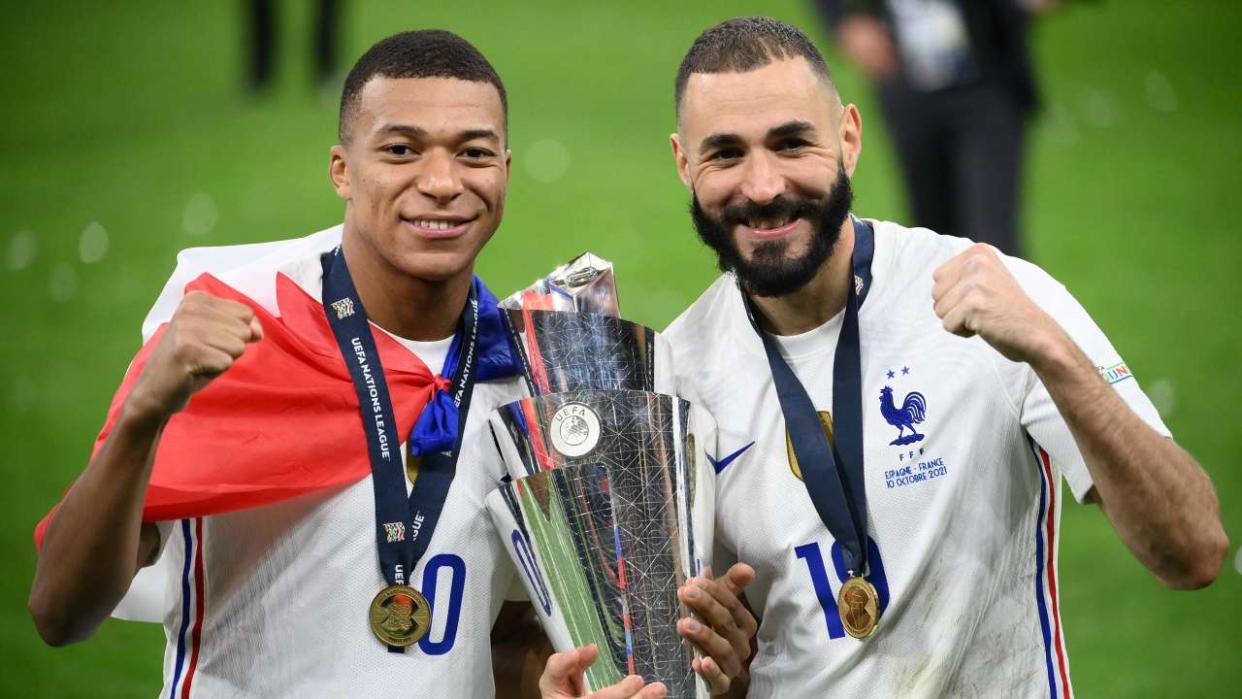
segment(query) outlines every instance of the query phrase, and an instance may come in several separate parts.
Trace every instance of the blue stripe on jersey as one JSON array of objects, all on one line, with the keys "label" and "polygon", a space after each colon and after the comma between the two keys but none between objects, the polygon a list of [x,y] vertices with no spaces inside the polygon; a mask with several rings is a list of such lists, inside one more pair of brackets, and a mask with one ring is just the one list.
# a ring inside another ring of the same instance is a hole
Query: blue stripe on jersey
[{"label": "blue stripe on jersey", "polygon": [[[1042,635],[1044,643],[1046,668],[1051,698],[1056,696],[1056,682],[1052,655],[1053,651],[1049,619],[1044,598],[1043,584],[1044,572],[1044,543],[1042,530],[1044,518],[1044,512],[1047,502],[1047,485],[1042,465],[1036,452],[1036,465],[1039,471],[1040,483],[1040,495],[1038,515],[1036,519],[1036,543],[1037,565],[1035,580],[1035,591]],[[1032,440],[1032,449],[1039,449]]]},{"label": "blue stripe on jersey", "polygon": [[176,694],[181,675],[183,662],[185,655],[186,635],[189,627],[191,590],[190,583],[190,572],[194,543],[191,536],[189,519],[182,519],[181,524],[184,546],[184,562],[182,578],[182,599],[181,612],[182,620],[178,640],[174,674],[170,690],[169,699],[176,699]]}]

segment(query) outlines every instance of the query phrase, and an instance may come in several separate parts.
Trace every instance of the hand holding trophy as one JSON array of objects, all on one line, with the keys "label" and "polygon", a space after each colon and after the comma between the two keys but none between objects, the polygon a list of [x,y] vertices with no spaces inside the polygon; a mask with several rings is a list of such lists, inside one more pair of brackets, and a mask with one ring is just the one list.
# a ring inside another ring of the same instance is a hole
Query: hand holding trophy
[{"label": "hand holding trophy", "polygon": [[600,691],[599,696],[662,696],[659,689],[628,678],[633,675],[662,686],[669,697],[705,697],[725,690],[746,659],[756,622],[736,597],[754,572],[742,565],[719,581],[709,580],[714,520],[714,473],[706,454],[715,444],[715,421],[705,411],[673,395],[671,353],[657,332],[620,318],[611,264],[587,253],[555,270],[551,276],[503,302],[515,346],[524,360],[529,397],[496,409],[489,422],[510,478],[488,498],[489,511],[524,582],[542,624],[557,652],[544,675],[545,696],[578,696],[575,690]]}]

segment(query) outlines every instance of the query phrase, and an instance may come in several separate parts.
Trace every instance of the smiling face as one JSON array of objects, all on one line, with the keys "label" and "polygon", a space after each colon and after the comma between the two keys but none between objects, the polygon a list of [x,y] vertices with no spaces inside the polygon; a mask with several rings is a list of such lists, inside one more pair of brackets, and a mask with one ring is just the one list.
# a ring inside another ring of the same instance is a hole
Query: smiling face
[{"label": "smiling face", "polygon": [[349,261],[356,274],[403,275],[432,283],[470,275],[476,256],[498,227],[502,218],[509,173],[510,154],[506,149],[504,109],[497,89],[492,84],[449,78],[400,78],[374,77],[362,88],[346,139],[331,150],[330,176],[337,194],[347,201],[344,236],[360,256]]},{"label": "smiling face", "polygon": [[801,57],[777,60],[746,72],[694,73],[688,79],[680,108],[679,131],[671,137],[679,174],[693,196],[692,214],[701,237],[717,252],[722,268],[734,270],[748,291],[762,296],[779,296],[795,291],[810,281],[830,255],[852,202],[849,185],[861,148],[861,122],[854,106],[842,107],[833,86]]}]

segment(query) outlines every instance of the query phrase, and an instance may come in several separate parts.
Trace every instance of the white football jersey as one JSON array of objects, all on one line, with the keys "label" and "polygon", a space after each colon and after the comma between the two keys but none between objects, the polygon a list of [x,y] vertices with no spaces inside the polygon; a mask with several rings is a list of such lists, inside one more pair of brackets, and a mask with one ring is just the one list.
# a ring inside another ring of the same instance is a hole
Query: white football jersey
[{"label": "white football jersey", "polygon": [[[481,697],[494,695],[489,632],[514,578],[514,569],[484,510],[484,499],[504,474],[485,424],[492,408],[523,396],[518,379],[476,384],[457,472],[431,543],[409,579],[432,605],[432,629],[403,654],[391,653],[371,632],[367,615],[372,598],[387,585],[378,563],[372,478],[367,477],[351,485],[243,511],[160,524],[163,549],[158,564],[141,572],[116,615],[131,618],[149,617],[153,607],[167,632],[162,697],[293,696]],[[173,314],[187,282],[206,270],[276,313],[275,270],[286,274],[316,299],[321,293],[320,255],[340,244],[340,226],[300,239],[267,244],[193,249],[180,254],[178,267],[144,324],[144,340]],[[439,370],[447,353],[447,343],[404,343]]]},{"label": "white football jersey", "polygon": [[[846,575],[840,548],[816,513],[793,456],[762,342],[748,320],[734,276],[724,274],[666,331],[676,358],[679,393],[705,406],[718,420],[716,570],[739,560],[753,565],[758,576],[746,594],[761,620],[750,685],[751,697],[1039,697],[1072,695],[1058,602],[1056,562],[1062,476],[1081,502],[1093,482],[1066,424],[1030,365],[1010,362],[979,338],[963,339],[944,330],[932,304],[933,270],[970,245],[970,241],[875,221],[873,283],[860,311],[865,487],[867,493],[870,579],[879,593],[882,613],[875,633],[861,642],[844,632],[835,600]],[[1163,435],[1169,431],[1105,336],[1066,289],[1037,267],[1014,257],[1004,261],[1031,297],[1058,320],[1135,412]],[[843,313],[825,325],[800,336],[777,338],[781,351],[825,419],[831,420],[834,354]]]}]

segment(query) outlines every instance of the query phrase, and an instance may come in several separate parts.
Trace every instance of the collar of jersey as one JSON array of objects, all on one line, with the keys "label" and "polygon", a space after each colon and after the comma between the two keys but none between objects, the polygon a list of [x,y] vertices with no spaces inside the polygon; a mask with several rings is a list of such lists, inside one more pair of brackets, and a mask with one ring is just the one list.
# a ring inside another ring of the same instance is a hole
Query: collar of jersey
[{"label": "collar of jersey", "polygon": [[[838,337],[844,314],[840,312],[824,324],[806,333],[794,336],[775,336],[785,358],[794,359],[835,351],[835,338]],[[884,274],[890,261],[891,252],[887,235],[890,223],[873,219],[863,219],[871,224],[875,233],[875,247],[871,264],[872,279],[866,302],[859,310],[861,323],[882,303],[879,298],[884,279]],[[733,325],[734,337],[742,338],[738,345],[746,352],[767,359],[761,338],[756,334],[748,319],[741,290],[733,273],[728,272],[731,289],[728,300],[730,321]],[[834,340],[831,344],[813,345],[823,340],[823,335],[818,335],[821,331]],[[815,336],[804,346],[800,339],[807,336]],[[790,340],[794,341],[792,347],[785,347]]]}]

